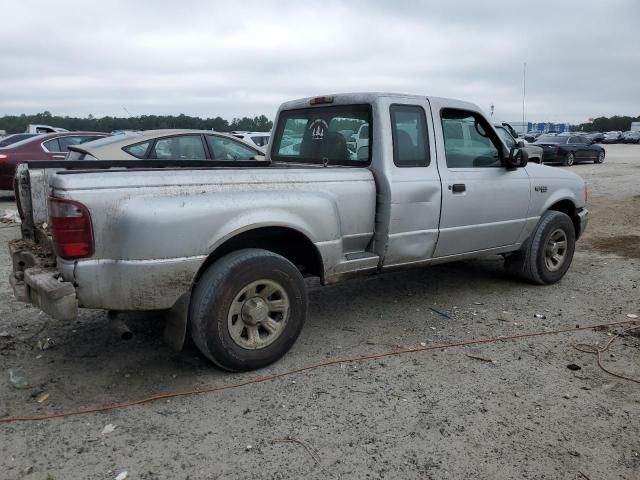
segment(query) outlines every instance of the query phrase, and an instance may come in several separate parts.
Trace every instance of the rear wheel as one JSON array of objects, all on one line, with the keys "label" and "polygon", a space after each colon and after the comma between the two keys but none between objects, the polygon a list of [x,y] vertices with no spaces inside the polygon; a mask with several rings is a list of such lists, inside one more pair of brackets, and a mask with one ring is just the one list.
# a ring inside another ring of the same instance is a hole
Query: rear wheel
[{"label": "rear wheel", "polygon": [[255,249],[244,249],[229,254],[218,260],[207,269],[196,285],[190,307],[190,324],[192,337],[199,350],[219,367],[232,371],[244,371],[263,367],[281,358],[293,345],[302,329],[307,311],[307,296],[304,281],[298,269],[284,257],[265,250]]},{"label": "rear wheel", "polygon": [[535,230],[519,252],[505,258],[505,266],[507,271],[533,283],[542,284],[551,284],[557,282],[564,276],[571,264],[575,249],[575,232],[573,223],[567,214],[556,211],[548,211],[542,217]]},{"label": "rear wheel", "polygon": [[605,155],[604,151],[600,151],[594,163],[600,164],[604,162],[605,156]]},{"label": "rear wheel", "polygon": [[568,152],[565,157],[563,161],[563,165],[566,166],[570,166],[574,165],[575,161],[575,154],[572,152]]}]

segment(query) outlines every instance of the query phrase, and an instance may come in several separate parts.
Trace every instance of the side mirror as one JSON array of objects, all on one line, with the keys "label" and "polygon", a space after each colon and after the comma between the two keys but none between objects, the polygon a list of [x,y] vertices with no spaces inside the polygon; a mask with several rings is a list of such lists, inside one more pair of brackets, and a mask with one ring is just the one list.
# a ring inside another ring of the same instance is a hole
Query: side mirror
[{"label": "side mirror", "polygon": [[505,165],[508,170],[513,170],[519,168],[525,167],[528,162],[528,154],[522,146],[518,145],[510,149],[508,157],[506,157],[505,161]]}]

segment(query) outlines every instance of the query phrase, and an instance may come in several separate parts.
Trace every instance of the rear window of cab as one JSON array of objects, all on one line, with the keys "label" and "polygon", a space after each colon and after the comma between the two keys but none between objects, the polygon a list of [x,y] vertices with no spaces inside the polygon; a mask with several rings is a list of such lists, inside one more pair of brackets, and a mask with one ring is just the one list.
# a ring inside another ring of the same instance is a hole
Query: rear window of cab
[{"label": "rear window of cab", "polygon": [[274,161],[283,162],[363,166],[370,165],[370,143],[371,105],[358,105],[326,106],[290,110],[281,112],[275,134],[271,155]]}]

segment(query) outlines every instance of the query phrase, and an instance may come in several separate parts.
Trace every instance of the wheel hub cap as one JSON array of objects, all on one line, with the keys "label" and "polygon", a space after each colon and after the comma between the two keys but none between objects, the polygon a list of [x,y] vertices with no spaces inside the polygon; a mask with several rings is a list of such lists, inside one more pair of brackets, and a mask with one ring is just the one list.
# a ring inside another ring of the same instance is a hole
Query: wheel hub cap
[{"label": "wheel hub cap", "polygon": [[567,254],[567,237],[565,232],[561,229],[555,229],[549,237],[545,249],[545,264],[549,271],[556,271],[560,269],[565,262]]},{"label": "wheel hub cap", "polygon": [[242,319],[246,325],[254,326],[266,319],[269,313],[269,309],[265,301],[260,297],[254,297],[245,301],[242,307]]},{"label": "wheel hub cap", "polygon": [[290,303],[289,298],[284,287],[275,281],[266,279],[252,282],[240,290],[236,295],[229,308],[227,326],[230,337],[240,347],[251,350],[256,350],[264,348],[273,343],[284,332],[290,313]]}]

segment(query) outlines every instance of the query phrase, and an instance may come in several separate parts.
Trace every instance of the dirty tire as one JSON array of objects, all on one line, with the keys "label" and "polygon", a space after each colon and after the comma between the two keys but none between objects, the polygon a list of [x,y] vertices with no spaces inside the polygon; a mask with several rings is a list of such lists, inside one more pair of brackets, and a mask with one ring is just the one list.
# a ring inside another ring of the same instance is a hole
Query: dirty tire
[{"label": "dirty tire", "polygon": [[[541,218],[535,230],[527,240],[520,251],[505,258],[505,267],[508,272],[535,284],[552,284],[558,281],[564,276],[571,264],[575,249],[575,229],[570,217],[564,213],[556,211],[547,211]],[[549,245],[553,240],[553,235],[560,236],[564,235],[566,246],[563,263],[555,270],[551,270],[547,263],[546,253]]]},{"label": "dirty tire", "polygon": [[[302,329],[307,314],[307,295],[304,280],[298,269],[284,257],[265,250],[257,249],[243,249],[226,255],[209,266],[197,283],[191,301],[189,315],[190,329],[193,340],[200,352],[218,366],[228,371],[245,371],[260,368],[270,364],[281,358],[294,344]],[[258,349],[248,349],[241,346],[231,336],[229,322],[232,306],[237,300],[238,294],[255,282],[264,280],[281,286],[287,297],[288,313],[285,324],[274,341]]]},{"label": "dirty tire", "polygon": [[573,166],[575,162],[575,154],[572,152],[568,152],[570,153],[567,153],[562,163],[563,166]]},{"label": "dirty tire", "polygon": [[598,156],[595,160],[594,163],[598,164],[602,164],[603,163],[605,159],[605,155],[604,151],[600,152],[599,152]]}]

